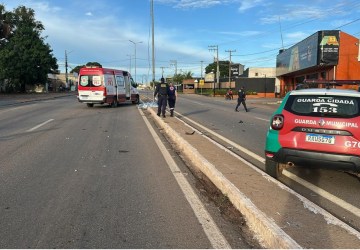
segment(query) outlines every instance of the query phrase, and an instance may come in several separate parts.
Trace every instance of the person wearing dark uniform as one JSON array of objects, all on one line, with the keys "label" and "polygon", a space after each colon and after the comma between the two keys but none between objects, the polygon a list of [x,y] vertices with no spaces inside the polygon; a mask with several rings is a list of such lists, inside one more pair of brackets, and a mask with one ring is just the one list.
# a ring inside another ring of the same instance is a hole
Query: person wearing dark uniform
[{"label": "person wearing dark uniform", "polygon": [[158,109],[157,114],[159,117],[161,113],[163,118],[165,118],[165,112],[167,104],[167,96],[169,88],[168,84],[166,83],[164,78],[162,76],[161,81],[161,82],[157,84],[155,90],[154,95],[154,99],[158,94]]},{"label": "person wearing dark uniform", "polygon": [[246,93],[243,86],[239,89],[238,94],[238,96],[237,105],[235,109],[236,112],[240,112],[238,110],[238,108],[242,103],[244,107],[246,112],[248,112],[248,110],[245,102],[246,100]]},{"label": "person wearing dark uniform", "polygon": [[168,94],[168,102],[170,110],[170,116],[173,117],[174,115],[174,110],[177,96],[177,92],[176,87],[172,84],[174,83],[170,83]]}]

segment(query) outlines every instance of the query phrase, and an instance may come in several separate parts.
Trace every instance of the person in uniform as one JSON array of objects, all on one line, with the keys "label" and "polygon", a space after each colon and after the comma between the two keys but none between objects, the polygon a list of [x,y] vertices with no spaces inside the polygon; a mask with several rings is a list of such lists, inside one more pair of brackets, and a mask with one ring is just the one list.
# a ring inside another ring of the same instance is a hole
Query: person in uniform
[{"label": "person in uniform", "polygon": [[177,95],[177,90],[175,86],[174,87],[173,83],[170,83],[169,87],[168,96],[168,102],[170,110],[170,116],[173,117],[174,115],[174,111]]},{"label": "person in uniform", "polygon": [[162,76],[160,83],[157,84],[155,90],[154,95],[154,99],[158,94],[158,109],[157,114],[159,117],[161,113],[163,118],[165,118],[165,112],[167,104],[167,97],[169,89],[169,85],[166,83],[164,78]]},{"label": "person in uniform", "polygon": [[246,93],[243,85],[239,90],[238,92],[238,96],[237,105],[235,109],[236,112],[240,112],[238,110],[238,108],[242,103],[244,107],[246,112],[248,112],[248,110],[245,102],[246,100]]}]

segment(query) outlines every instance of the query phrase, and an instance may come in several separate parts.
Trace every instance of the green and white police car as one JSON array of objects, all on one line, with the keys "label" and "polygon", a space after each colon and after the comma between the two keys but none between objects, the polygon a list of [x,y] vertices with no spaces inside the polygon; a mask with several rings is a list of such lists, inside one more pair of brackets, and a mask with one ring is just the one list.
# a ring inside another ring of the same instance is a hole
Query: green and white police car
[{"label": "green and white police car", "polygon": [[273,114],[270,121],[270,127],[267,133],[265,149],[265,169],[268,174],[276,178],[280,177],[284,168],[294,166],[299,167],[318,168],[322,168],[360,172],[360,92],[353,90],[349,90],[330,88],[325,88],[321,89],[317,88],[311,89],[305,89],[295,90],[287,93],[278,109]]}]

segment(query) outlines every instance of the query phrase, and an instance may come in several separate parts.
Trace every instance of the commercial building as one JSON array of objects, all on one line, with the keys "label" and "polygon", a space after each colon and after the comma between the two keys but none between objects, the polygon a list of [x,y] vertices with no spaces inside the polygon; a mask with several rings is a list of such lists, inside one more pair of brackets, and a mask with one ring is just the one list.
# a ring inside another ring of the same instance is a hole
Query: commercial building
[{"label": "commercial building", "polygon": [[[323,30],[317,32],[291,47],[281,51],[277,56],[276,65],[276,75],[280,82],[280,96],[284,96],[289,91],[295,89],[297,84],[304,82],[304,80],[315,80],[324,82],[338,80],[342,81],[349,80],[354,80],[356,81],[360,79],[359,44],[359,39],[344,32],[337,30]],[[345,88],[350,86],[342,86]]]}]

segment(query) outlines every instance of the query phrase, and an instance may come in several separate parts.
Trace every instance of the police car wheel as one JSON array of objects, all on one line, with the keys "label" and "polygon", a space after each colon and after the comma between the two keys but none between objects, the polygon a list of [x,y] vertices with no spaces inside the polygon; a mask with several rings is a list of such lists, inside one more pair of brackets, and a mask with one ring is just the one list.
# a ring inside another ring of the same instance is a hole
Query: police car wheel
[{"label": "police car wheel", "polygon": [[278,177],[282,176],[282,169],[281,164],[275,161],[270,159],[266,159],[265,162],[265,172],[271,176],[275,178],[280,178]]}]

